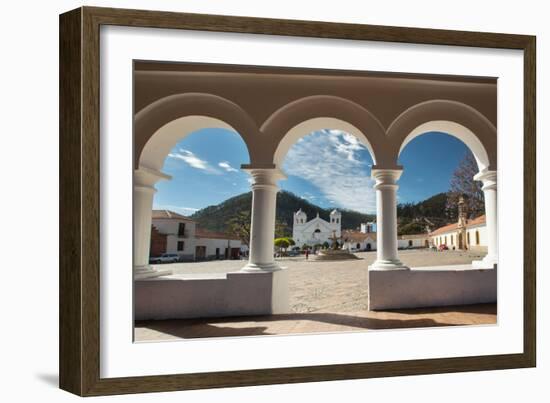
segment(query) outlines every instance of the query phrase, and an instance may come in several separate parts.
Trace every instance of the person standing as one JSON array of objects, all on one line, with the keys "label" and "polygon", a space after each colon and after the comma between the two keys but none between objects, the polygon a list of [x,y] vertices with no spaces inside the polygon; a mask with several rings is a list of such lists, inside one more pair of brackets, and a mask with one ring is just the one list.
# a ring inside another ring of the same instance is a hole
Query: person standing
[{"label": "person standing", "polygon": [[306,249],[305,253],[305,257],[307,261],[308,260],[309,254],[309,249]]}]

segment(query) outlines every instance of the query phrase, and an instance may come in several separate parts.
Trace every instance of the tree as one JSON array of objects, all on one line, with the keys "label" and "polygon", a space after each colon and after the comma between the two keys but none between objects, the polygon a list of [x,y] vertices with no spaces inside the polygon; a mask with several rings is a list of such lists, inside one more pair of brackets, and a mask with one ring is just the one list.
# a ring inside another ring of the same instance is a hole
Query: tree
[{"label": "tree", "polygon": [[284,221],[280,221],[278,218],[275,223],[275,237],[278,238],[288,238],[287,234],[291,233],[290,232],[289,227]]},{"label": "tree", "polygon": [[411,222],[409,223],[404,225],[398,228],[398,234],[401,235],[408,235],[425,233],[426,231],[426,227],[423,223],[419,222]]},{"label": "tree", "polygon": [[238,237],[246,246],[250,246],[250,225],[251,227],[250,211],[241,211],[236,215],[228,221],[229,232],[234,235]]},{"label": "tree", "polygon": [[290,245],[290,241],[289,243],[288,238],[276,238],[274,241],[275,246],[279,249],[279,250],[288,248]]},{"label": "tree", "polygon": [[447,193],[447,199],[446,208],[449,219],[454,221],[457,219],[458,203],[461,194],[464,198],[468,213],[468,218],[476,217],[484,212],[484,199],[481,182],[473,179],[474,175],[478,173],[478,166],[471,152],[467,153],[454,172],[450,182],[450,189]]},{"label": "tree", "polygon": [[[232,234],[238,237],[245,245],[250,246],[251,222],[250,211],[240,211],[233,216],[227,223],[228,231]],[[287,225],[283,222],[277,220],[275,224],[275,236],[282,238],[287,230]],[[291,245],[295,245],[293,239]]]},{"label": "tree", "polygon": [[330,245],[327,241],[325,241],[322,246],[323,248],[324,249],[328,249]]}]

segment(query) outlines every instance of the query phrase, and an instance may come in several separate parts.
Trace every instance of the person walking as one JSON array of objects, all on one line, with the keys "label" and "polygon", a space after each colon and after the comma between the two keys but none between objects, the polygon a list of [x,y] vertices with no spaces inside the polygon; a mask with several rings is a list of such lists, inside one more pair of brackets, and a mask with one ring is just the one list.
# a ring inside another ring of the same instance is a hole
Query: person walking
[{"label": "person walking", "polygon": [[305,253],[305,257],[307,261],[308,260],[309,254],[309,249],[306,249]]}]

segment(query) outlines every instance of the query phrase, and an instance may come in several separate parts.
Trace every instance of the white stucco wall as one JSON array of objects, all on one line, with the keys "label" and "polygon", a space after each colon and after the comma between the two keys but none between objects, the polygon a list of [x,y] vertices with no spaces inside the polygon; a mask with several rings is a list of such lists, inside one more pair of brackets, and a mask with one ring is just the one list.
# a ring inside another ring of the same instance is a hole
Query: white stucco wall
[{"label": "white stucco wall", "polygon": [[135,319],[139,320],[156,319],[177,319],[255,315],[284,314],[290,312],[288,289],[288,271],[284,269],[271,272],[232,272],[232,273],[197,276],[174,275],[139,281],[135,281]]},{"label": "white stucco wall", "polygon": [[[429,239],[430,238],[426,237],[424,238],[419,238],[403,239],[399,239],[398,242],[398,248],[405,248],[409,247],[418,248],[422,248],[426,247],[425,242],[425,241]],[[412,241],[412,244],[410,244],[410,241]]]},{"label": "white stucco wall", "polygon": [[[487,229],[485,225],[478,225],[480,226],[469,227],[466,231],[469,235],[470,241],[468,245],[469,248],[474,250],[477,248],[484,250],[487,248],[488,241],[487,234]],[[454,230],[439,234],[430,238],[430,239],[434,245],[438,246],[442,244],[446,244],[451,250],[453,246],[458,249],[458,231]],[[476,243],[476,232],[479,232],[479,244]],[[467,242],[468,236],[467,234],[464,242]]]},{"label": "white stucco wall", "polygon": [[369,270],[368,274],[369,288],[369,310],[377,310],[412,308],[475,304],[482,303],[493,303],[497,301],[497,269],[472,269],[471,265],[462,265],[458,266],[452,266],[424,268],[416,268],[404,270]]},{"label": "white stucco wall", "polygon": [[371,244],[370,250],[375,251],[376,249],[376,241],[369,238],[367,240],[359,241],[349,241],[344,243],[343,248],[348,250],[353,249],[357,249],[357,244],[360,244],[359,250],[363,251],[367,249],[367,244]]},{"label": "white stucco wall", "polygon": [[227,247],[232,248],[240,248],[241,242],[237,240],[218,239],[206,238],[195,238],[195,246],[206,246],[206,257],[214,257],[216,254],[216,248],[219,248],[219,255],[223,258],[225,254],[225,250]]},{"label": "white stucco wall", "polygon": [[170,234],[177,235],[178,233],[179,223],[185,223],[185,229],[189,236],[194,236],[196,228],[196,223],[189,221],[180,220],[172,219],[157,219],[153,218],[152,223],[159,231],[164,234]]},{"label": "white stucco wall", "polygon": [[[173,219],[157,219],[153,218],[152,221],[153,226],[162,234],[166,234],[166,253],[176,253],[186,260],[193,260],[194,258],[196,242],[195,237],[196,223],[189,221]],[[179,223],[185,223],[185,232],[184,236],[178,236]],[[178,241],[184,241],[184,250],[179,250],[177,249]]]},{"label": "white stucco wall", "polygon": [[[187,221],[175,219],[153,219],[151,224],[161,233],[166,235],[167,244],[165,253],[176,253],[181,256],[184,260],[194,260],[197,246],[206,246],[206,258],[212,258],[216,256],[216,248],[219,248],[219,254],[222,259],[225,255],[225,250],[227,247],[232,248],[241,248],[241,240],[230,240],[224,239],[196,237],[196,223],[191,221]],[[185,223],[185,233],[182,237],[178,235],[179,223]],[[181,240],[184,244],[183,250],[178,250],[178,244]]]}]

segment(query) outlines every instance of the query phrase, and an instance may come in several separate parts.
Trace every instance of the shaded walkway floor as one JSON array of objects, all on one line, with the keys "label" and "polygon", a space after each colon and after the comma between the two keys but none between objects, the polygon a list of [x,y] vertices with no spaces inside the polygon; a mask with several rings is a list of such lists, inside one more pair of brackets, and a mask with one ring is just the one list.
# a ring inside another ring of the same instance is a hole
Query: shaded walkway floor
[{"label": "shaded walkway floor", "polygon": [[375,312],[366,310],[339,313],[333,312],[295,313],[290,314],[248,317],[147,321],[137,321],[135,328],[135,341],[152,341],[215,337],[271,335],[356,331],[443,326],[496,324],[496,317],[497,309],[496,304],[480,304],[466,306],[382,311]]}]

